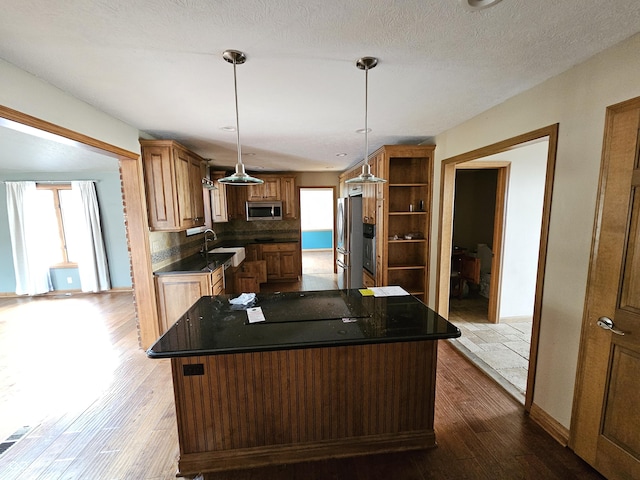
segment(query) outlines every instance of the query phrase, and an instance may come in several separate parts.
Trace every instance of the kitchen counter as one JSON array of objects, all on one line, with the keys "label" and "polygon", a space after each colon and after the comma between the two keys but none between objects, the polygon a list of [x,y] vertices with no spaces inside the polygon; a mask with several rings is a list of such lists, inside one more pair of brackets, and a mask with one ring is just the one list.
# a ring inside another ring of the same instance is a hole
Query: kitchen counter
[{"label": "kitchen counter", "polygon": [[233,253],[208,253],[208,262],[204,255],[200,254],[195,254],[154,271],[154,275],[180,274],[207,271],[213,271],[223,264],[233,256]]},{"label": "kitchen counter", "polygon": [[[207,262],[205,258],[202,254],[195,254],[153,271],[155,275],[179,274],[199,272],[207,270]],[[219,247],[246,247],[247,245],[260,244],[287,243],[296,243],[300,241],[298,237],[290,237],[282,238],[268,237],[262,238],[258,237],[253,239],[233,240],[226,240],[223,242],[218,242],[210,247],[211,249]],[[233,256],[233,253],[209,253],[208,260],[209,258],[208,268],[213,271]]]},{"label": "kitchen counter", "polygon": [[171,358],[179,445],[178,476],[194,476],[204,473],[343,457],[432,448],[436,445],[433,427],[438,340],[460,336],[460,330],[412,296],[384,297],[363,297],[358,290],[257,294],[255,305],[262,308],[265,322],[248,323],[247,307],[231,307],[228,295],[200,298],[147,352],[151,358]]},{"label": "kitchen counter", "polygon": [[[302,348],[394,342],[435,340],[460,336],[460,330],[411,295],[384,297],[362,296],[358,290],[328,290],[320,291],[259,294],[249,306],[236,306],[229,303],[230,295],[200,298],[147,352],[150,357],[163,358]],[[248,323],[246,309],[259,306],[266,320],[258,323]]]},{"label": "kitchen counter", "polygon": [[224,241],[226,247],[228,242],[229,246],[245,246],[253,244],[260,244],[283,243],[296,243],[300,242],[299,235],[295,237],[285,237],[281,238],[275,237],[259,237],[248,239],[237,240],[229,241]]}]

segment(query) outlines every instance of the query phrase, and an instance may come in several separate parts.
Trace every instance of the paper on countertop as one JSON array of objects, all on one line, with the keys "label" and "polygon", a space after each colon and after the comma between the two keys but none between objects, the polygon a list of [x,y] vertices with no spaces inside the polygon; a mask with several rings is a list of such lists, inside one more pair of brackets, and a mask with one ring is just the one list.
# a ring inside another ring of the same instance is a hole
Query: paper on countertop
[{"label": "paper on countertop", "polygon": [[374,291],[369,288],[365,288],[363,289],[359,289],[359,293],[360,292],[362,296],[374,296]]},{"label": "paper on countertop", "polygon": [[371,287],[367,290],[372,290],[374,297],[402,296],[411,295],[405,290],[399,286],[385,286],[383,287]]},{"label": "paper on countertop", "polygon": [[231,299],[229,299],[229,303],[230,303],[234,305],[247,305],[249,304],[255,300],[256,294],[254,293],[242,293],[241,295],[235,298]]},{"label": "paper on countertop", "polygon": [[249,323],[254,323],[266,321],[262,310],[261,307],[255,307],[247,309],[247,314]]}]

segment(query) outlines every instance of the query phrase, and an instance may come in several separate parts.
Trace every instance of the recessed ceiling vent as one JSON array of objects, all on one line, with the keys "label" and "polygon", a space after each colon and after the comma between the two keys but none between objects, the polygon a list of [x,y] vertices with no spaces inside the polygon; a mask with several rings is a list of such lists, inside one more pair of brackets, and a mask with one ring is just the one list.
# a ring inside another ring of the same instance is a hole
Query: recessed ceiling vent
[{"label": "recessed ceiling vent", "polygon": [[492,6],[500,2],[502,0],[459,0],[461,5],[468,11],[475,11],[487,8]]}]

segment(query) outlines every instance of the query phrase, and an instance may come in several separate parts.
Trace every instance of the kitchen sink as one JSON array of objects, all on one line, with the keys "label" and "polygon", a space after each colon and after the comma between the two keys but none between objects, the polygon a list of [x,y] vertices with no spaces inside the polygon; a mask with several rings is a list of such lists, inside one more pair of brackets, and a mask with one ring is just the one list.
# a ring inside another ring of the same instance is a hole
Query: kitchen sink
[{"label": "kitchen sink", "polygon": [[245,247],[219,247],[209,251],[209,253],[234,253],[231,259],[231,263],[233,267],[237,267],[244,261],[245,257]]}]

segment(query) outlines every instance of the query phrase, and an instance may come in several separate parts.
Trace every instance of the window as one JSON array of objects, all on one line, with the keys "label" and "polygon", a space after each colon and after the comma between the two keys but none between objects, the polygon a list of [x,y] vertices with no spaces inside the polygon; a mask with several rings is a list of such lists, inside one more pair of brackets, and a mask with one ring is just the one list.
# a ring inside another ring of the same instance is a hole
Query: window
[{"label": "window", "polygon": [[77,231],[78,226],[83,224],[80,220],[82,214],[82,206],[72,200],[71,184],[37,184],[37,191],[36,200],[38,210],[41,214],[40,227],[42,237],[38,243],[44,251],[43,258],[47,259],[50,267],[77,267],[77,258],[78,246],[76,239],[80,238]]}]

